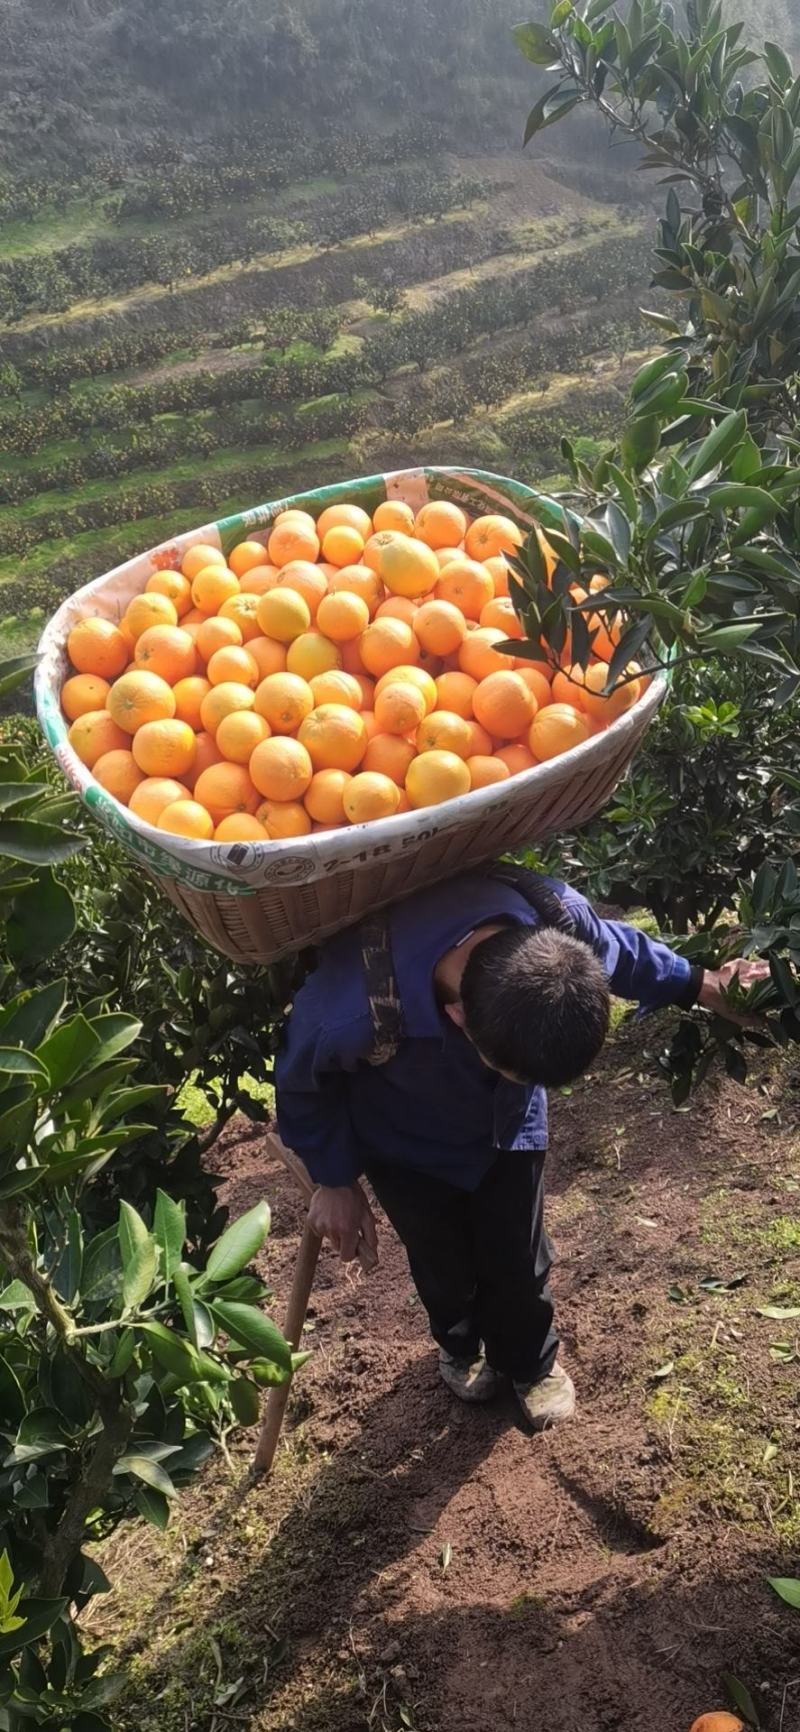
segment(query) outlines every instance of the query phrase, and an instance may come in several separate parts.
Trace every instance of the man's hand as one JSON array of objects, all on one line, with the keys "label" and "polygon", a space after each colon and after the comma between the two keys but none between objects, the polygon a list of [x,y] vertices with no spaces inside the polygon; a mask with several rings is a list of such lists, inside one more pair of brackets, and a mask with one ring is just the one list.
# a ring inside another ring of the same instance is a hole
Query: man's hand
[{"label": "man's hand", "polygon": [[361,1240],[370,1259],[377,1264],[378,1254],[376,1223],[365,1193],[358,1182],[348,1187],[320,1186],[314,1193],[309,1208],[309,1223],[320,1238],[328,1240],[344,1262],[353,1261],[358,1255]]},{"label": "man's hand", "polygon": [[708,1009],[727,1021],[747,1028],[760,1029],[764,1027],[763,1018],[735,1010],[726,997],[727,990],[735,983],[744,992],[757,983],[769,978],[770,972],[768,963],[761,961],[749,961],[738,959],[725,963],[719,971],[705,971],[698,1002],[701,1007]]}]

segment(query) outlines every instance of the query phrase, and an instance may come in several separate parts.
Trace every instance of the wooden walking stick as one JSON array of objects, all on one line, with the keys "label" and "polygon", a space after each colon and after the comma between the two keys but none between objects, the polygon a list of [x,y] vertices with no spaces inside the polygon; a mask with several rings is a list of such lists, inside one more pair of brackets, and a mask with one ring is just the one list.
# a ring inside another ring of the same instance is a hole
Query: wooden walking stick
[{"label": "wooden walking stick", "polygon": [[[284,1328],[285,1337],[294,1351],[299,1348],[321,1247],[321,1240],[306,1220],[295,1267]],[[253,1479],[266,1476],[271,1470],[278,1444],[292,1381],[287,1382],[272,1389],[267,1398],[257,1446],[251,1470]],[[268,1133],[266,1140],[269,1152],[278,1157],[294,1177],[309,1203],[316,1188],[303,1162],[291,1151],[286,1148],[274,1133]],[[358,1260],[365,1273],[370,1273],[378,1261],[362,1241],[358,1250]]]}]

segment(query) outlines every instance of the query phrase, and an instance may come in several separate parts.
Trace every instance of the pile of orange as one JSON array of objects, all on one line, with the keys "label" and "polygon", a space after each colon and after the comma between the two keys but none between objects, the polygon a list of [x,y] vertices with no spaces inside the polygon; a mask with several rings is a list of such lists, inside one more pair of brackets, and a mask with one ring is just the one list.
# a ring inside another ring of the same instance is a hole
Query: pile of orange
[{"label": "pile of orange", "polygon": [[403,502],[384,502],[371,517],[356,504],[335,504],[316,519],[299,509],[279,515],[264,542],[247,539],[226,556],[212,545],[192,545],[177,569],[157,570],[117,624],[99,616],[82,619],[70,632],[67,647],[73,670],[61,693],[72,748],[105,790],[148,824],[184,838],[224,841],[288,839],[429,806],[506,779],[583,743],[637,701],[638,679],[602,696],[614,643],[599,618],[590,619],[596,655],[586,673],[567,666],[552,679],[542,666],[500,651],[500,644],[523,636],[508,590],[513,578],[505,558],[523,539],[512,520],[492,513],[471,521],[455,503],[435,501],[416,514]]}]

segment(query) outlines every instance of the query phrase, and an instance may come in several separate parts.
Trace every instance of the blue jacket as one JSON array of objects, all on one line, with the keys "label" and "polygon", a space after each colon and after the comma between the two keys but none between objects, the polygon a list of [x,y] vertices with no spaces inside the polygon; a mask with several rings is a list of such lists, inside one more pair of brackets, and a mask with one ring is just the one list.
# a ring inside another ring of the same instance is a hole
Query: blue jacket
[{"label": "blue jacket", "polygon": [[[352,1184],[371,1159],[406,1165],[468,1190],[476,1189],[499,1150],[541,1150],[547,1146],[547,1099],[544,1089],[509,1082],[485,1066],[466,1037],[439,1008],[434,991],[434,970],[442,955],[477,926],[499,918],[536,926],[539,918],[518,890],[476,873],[417,894],[389,910],[392,950],[405,1034],[394,1057],[377,1067],[365,1062],[374,1045],[358,926],[347,930],[325,944],[317,967],[297,994],[276,1068],[278,1126],[282,1140],[302,1158],[316,1182],[329,1185]],[[690,981],[689,963],[631,926],[601,919],[581,894],[550,879],[570,911],[575,933],[602,959],[612,992],[650,1011],[680,1001]]]}]

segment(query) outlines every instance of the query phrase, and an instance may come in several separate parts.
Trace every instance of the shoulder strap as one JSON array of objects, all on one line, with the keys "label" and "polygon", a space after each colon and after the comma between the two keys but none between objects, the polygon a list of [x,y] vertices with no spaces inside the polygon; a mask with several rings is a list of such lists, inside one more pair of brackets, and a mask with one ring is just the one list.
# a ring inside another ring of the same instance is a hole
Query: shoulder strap
[{"label": "shoulder strap", "polygon": [[491,866],[486,874],[508,885],[518,891],[534,910],[543,926],[553,927],[574,936],[574,922],[568,909],[560,896],[542,876],[530,869],[509,862],[501,861]]},{"label": "shoulder strap", "polygon": [[403,1033],[402,1008],[394,970],[389,915],[378,913],[363,921],[360,928],[362,955],[365,970],[368,1002],[373,1036],[373,1047],[366,1061],[374,1066],[384,1064],[395,1055]]}]

